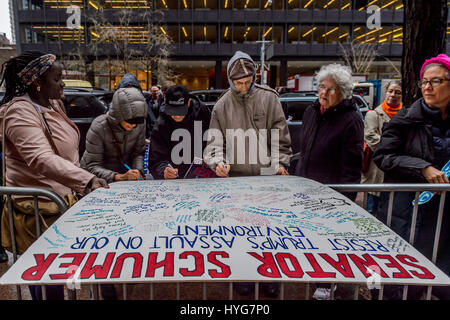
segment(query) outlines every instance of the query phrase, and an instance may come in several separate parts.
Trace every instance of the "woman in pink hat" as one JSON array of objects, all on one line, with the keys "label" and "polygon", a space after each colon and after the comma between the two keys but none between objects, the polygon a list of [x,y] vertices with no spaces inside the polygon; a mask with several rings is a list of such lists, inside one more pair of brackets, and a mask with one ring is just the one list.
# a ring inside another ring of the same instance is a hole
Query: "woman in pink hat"
[{"label": "woman in pink hat", "polygon": [[[421,88],[423,97],[417,100],[410,106],[401,109],[384,128],[380,143],[374,154],[374,160],[377,165],[385,174],[385,183],[449,183],[449,179],[443,171],[443,167],[450,161],[450,119],[449,114],[450,92],[450,57],[444,54],[440,54],[436,57],[426,60],[420,71],[420,80],[417,85]],[[419,205],[415,240],[413,245],[430,259],[432,254],[436,226],[437,214],[439,210],[440,195],[435,195],[429,202]],[[413,210],[412,202],[415,196],[415,192],[399,192],[395,194],[391,228],[407,241],[409,241],[411,221]],[[444,214],[441,230],[438,255],[436,265],[450,276],[450,214]],[[432,293],[441,298],[450,299],[450,287],[435,288]],[[450,198],[447,194],[443,213],[450,213]],[[420,298],[421,290],[408,290],[414,298]],[[382,194],[381,202],[387,207],[387,199],[388,195]],[[386,208],[380,212],[388,212]]]}]

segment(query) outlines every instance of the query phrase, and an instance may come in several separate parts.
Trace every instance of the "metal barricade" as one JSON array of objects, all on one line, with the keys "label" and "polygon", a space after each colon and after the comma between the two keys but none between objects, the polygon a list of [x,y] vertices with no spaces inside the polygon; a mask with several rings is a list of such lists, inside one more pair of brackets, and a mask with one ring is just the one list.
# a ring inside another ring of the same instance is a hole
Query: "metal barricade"
[{"label": "metal barricade", "polygon": [[[394,204],[394,192],[405,192],[403,191],[415,192],[415,200],[412,213],[410,237],[408,242],[413,245],[415,236],[415,227],[417,222],[418,204],[419,193],[423,191],[428,191],[440,193],[440,201],[436,226],[432,256],[431,261],[436,264],[440,233],[444,211],[445,200],[447,191],[450,191],[450,184],[355,184],[341,185],[337,184],[327,186],[339,192],[353,192],[364,193],[362,206],[366,208],[367,196],[368,192],[389,192],[389,197],[387,217],[387,227],[391,226],[393,208]],[[11,201],[11,195],[29,195],[34,197],[35,207],[35,214],[38,215],[37,200],[39,196],[46,197],[55,202],[63,214],[67,209],[67,205],[59,196],[52,192],[44,189],[28,188],[0,187],[0,194],[7,195],[7,201],[10,223],[12,226]],[[99,288],[100,284],[91,284],[89,287],[91,299],[98,300],[101,296]],[[153,282],[149,284],[149,300],[155,299],[155,285],[159,282]],[[358,300],[360,288],[362,284],[354,284],[353,299]],[[305,287],[304,299],[311,299],[310,294],[311,284],[306,282]],[[260,299],[260,289],[259,282],[255,282],[254,300]],[[207,282],[202,282],[202,299],[207,301]],[[228,282],[228,299],[233,300],[233,282]],[[285,296],[285,284],[280,282],[280,290],[279,299],[283,300]],[[330,299],[334,299],[336,287],[334,283],[330,283]],[[67,289],[69,299],[77,299],[75,290]],[[176,284],[176,299],[179,301],[181,288],[179,281]],[[127,283],[122,284],[124,301],[128,298],[127,291]],[[407,300],[408,289],[408,285],[404,285],[403,290],[403,300]],[[432,286],[429,286],[425,298],[431,300]],[[378,300],[383,300],[383,285],[378,294]],[[13,245],[13,249],[14,263],[17,259],[17,255],[15,245]],[[39,219],[36,219],[36,229],[39,235],[40,233]],[[18,299],[21,299],[20,288],[18,285]],[[11,233],[12,239],[15,239],[13,227]]]},{"label": "metal barricade", "polygon": [[[12,209],[12,195],[27,196],[32,196],[34,201],[34,210],[36,225],[36,233],[38,237],[41,235],[41,229],[39,216],[38,197],[44,197],[54,202],[58,207],[61,213],[64,213],[68,208],[64,200],[58,195],[52,191],[44,189],[38,188],[16,187],[10,187],[0,186],[0,195],[6,199],[6,203],[2,204],[7,206],[8,216],[10,228],[10,234],[12,242],[13,258],[13,263],[17,262],[17,248],[13,218]],[[17,299],[22,301],[22,296],[20,286],[17,286]],[[46,289],[44,285],[43,298],[46,299]],[[74,293],[69,293],[69,295]]]},{"label": "metal barricade", "polygon": [[[419,196],[422,191],[427,191],[441,193],[433,245],[432,256],[431,260],[435,265],[437,258],[437,254],[445,203],[446,195],[447,191],[450,191],[450,184],[373,184],[337,185],[326,185],[329,187],[339,192],[363,192],[364,194],[363,207],[366,208],[367,202],[367,196],[368,192],[389,192],[389,198],[386,225],[391,229],[392,216],[394,200],[394,192],[415,192],[414,202],[411,220],[410,233],[408,241],[411,245],[414,243],[418,212],[419,200],[418,202]],[[407,300],[408,286],[404,284],[403,293],[403,300]],[[431,300],[432,286],[429,286],[427,291],[426,298],[427,300]],[[380,287],[378,299],[383,300],[383,286]]]}]

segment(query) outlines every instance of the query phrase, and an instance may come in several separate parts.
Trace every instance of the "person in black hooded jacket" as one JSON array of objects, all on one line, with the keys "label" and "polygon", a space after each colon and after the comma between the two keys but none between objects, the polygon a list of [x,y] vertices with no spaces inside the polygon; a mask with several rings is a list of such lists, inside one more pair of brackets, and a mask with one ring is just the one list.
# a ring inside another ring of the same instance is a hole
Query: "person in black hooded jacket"
[{"label": "person in black hooded jacket", "polygon": [[[346,67],[334,64],[322,67],[317,76],[319,83],[319,99],[305,111],[300,134],[300,158],[296,167],[295,174],[304,177],[326,184],[355,184],[360,182],[363,157],[364,124],[361,117],[357,111],[356,103],[352,95],[352,86],[351,73]],[[356,193],[344,194],[355,201]]]},{"label": "person in black hooded jacket", "polygon": [[[450,107],[450,57],[442,54],[425,61],[420,74],[420,80],[418,84],[421,89],[423,97],[414,102],[411,106],[402,108],[384,127],[380,142],[374,153],[373,159],[376,164],[385,174],[384,183],[450,183],[442,169],[450,159],[450,119],[449,115]],[[440,202],[440,195],[435,195],[430,201],[418,206],[417,220],[413,245],[428,258],[432,257],[437,218]],[[415,197],[415,192],[395,192],[393,200],[393,208],[390,228],[409,242],[413,212],[412,202]],[[450,274],[450,217],[449,213],[450,199],[448,191],[444,204],[436,265],[449,276]],[[384,191],[380,196],[379,219],[386,223],[387,216],[389,193]],[[450,287],[433,287],[433,294],[440,299],[450,299]],[[408,298],[419,298],[423,291],[419,288],[410,288],[408,292]],[[396,290],[387,290],[390,299],[402,299],[401,287]]]},{"label": "person in black hooded jacket", "polygon": [[206,141],[203,141],[204,132],[208,129],[211,117],[211,112],[197,97],[190,95],[188,91],[184,86],[178,85],[174,85],[167,89],[165,102],[162,106],[160,115],[156,124],[151,133],[150,144],[149,162],[150,172],[155,179],[166,179],[183,178],[193,161],[194,157],[203,159],[203,151],[206,146]]}]

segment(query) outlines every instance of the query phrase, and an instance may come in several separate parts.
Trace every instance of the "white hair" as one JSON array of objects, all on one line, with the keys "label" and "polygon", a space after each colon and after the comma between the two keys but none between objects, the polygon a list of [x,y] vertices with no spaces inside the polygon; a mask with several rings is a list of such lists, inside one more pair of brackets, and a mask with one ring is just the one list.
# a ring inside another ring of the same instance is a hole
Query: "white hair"
[{"label": "white hair", "polygon": [[344,99],[349,99],[352,97],[353,89],[353,84],[351,68],[349,67],[334,63],[334,64],[325,65],[321,67],[319,71],[315,74],[318,82],[319,83],[328,78],[332,79],[336,84],[338,86],[339,90],[342,95]]}]

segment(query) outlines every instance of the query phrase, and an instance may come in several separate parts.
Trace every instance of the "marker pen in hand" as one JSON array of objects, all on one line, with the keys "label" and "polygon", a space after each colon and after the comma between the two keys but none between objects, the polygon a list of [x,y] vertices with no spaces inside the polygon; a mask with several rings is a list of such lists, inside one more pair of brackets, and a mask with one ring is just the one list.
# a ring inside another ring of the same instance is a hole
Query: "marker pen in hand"
[{"label": "marker pen in hand", "polygon": [[[221,163],[224,169],[226,169],[226,164],[223,160]],[[229,170],[226,175],[227,175],[228,178],[229,176]]]},{"label": "marker pen in hand", "polygon": [[[133,170],[126,164],[124,164],[125,168],[129,170]],[[137,178],[140,180],[142,180],[142,178],[140,177]]]},{"label": "marker pen in hand", "polygon": [[[168,162],[168,167],[169,167],[174,170],[176,169],[169,163]],[[179,177],[178,173],[176,173],[176,177],[178,178]]]}]

